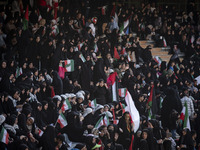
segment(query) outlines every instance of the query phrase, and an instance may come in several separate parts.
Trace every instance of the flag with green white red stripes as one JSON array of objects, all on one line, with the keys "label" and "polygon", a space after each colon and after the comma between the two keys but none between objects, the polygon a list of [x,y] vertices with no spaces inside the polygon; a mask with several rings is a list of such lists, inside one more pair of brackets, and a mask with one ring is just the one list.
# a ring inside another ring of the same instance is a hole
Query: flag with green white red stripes
[{"label": "flag with green white red stripes", "polygon": [[65,60],[64,62],[65,66],[64,67],[66,72],[73,72],[74,70],[74,60],[72,59],[68,59],[70,60]]},{"label": "flag with green white red stripes", "polygon": [[0,142],[2,142],[6,144],[10,143],[9,142],[9,138],[8,140],[9,136],[9,135],[7,131],[3,126],[2,129],[0,133]]}]

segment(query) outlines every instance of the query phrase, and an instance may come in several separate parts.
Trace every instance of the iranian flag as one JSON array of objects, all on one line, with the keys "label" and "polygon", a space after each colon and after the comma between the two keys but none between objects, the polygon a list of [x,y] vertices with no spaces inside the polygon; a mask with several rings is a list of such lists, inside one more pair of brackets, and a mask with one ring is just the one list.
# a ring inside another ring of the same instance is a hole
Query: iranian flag
[{"label": "iranian flag", "polygon": [[108,115],[106,114],[104,117],[103,121],[104,125],[108,126],[110,123]]},{"label": "iranian flag", "polygon": [[23,22],[23,30],[27,30],[28,29],[29,15],[29,9],[28,5],[27,5],[24,17]]},{"label": "iranian flag", "polygon": [[78,50],[82,50],[81,49],[84,44],[84,42],[80,43],[78,46]]},{"label": "iranian flag", "polygon": [[38,17],[38,21],[39,23],[42,19],[42,17],[38,8],[37,10]]},{"label": "iranian flag", "polygon": [[40,129],[38,127],[38,133],[39,131],[38,135],[41,137],[42,136],[44,132]]},{"label": "iranian flag", "polygon": [[107,6],[103,6],[101,10],[102,14],[102,15],[106,15],[106,10]]},{"label": "iranian flag", "polygon": [[64,61],[65,65],[65,71],[68,72],[73,72],[74,70],[74,60],[72,59],[68,60],[66,60]]},{"label": "iranian flag", "polygon": [[187,102],[185,102],[184,106],[181,113],[180,118],[184,123],[183,124],[183,128],[189,128],[187,129],[191,130],[190,123],[189,119],[188,110]]},{"label": "iranian flag", "polygon": [[57,122],[59,123],[61,128],[65,127],[66,125],[67,127],[67,121],[64,115],[61,113],[58,118]]},{"label": "iranian flag", "polygon": [[126,94],[125,99],[127,105],[125,109],[125,110],[129,112],[132,120],[134,123],[134,131],[135,133],[138,129],[140,124],[140,116],[138,111],[136,107],[135,106],[134,102],[129,92],[127,90]]},{"label": "iranian flag", "polygon": [[83,55],[81,53],[81,59],[83,62],[84,63],[86,61]]},{"label": "iranian flag", "polygon": [[121,52],[121,55],[126,55],[126,49],[124,47]]},{"label": "iranian flag", "polygon": [[107,85],[109,86],[113,86],[111,87],[112,95],[112,100],[114,101],[118,101],[119,97],[118,96],[118,81],[117,74],[115,71],[114,73],[110,74],[107,80]]},{"label": "iranian flag", "polygon": [[68,99],[66,99],[63,104],[61,108],[62,110],[63,111],[64,111],[68,110],[72,108],[70,103]]},{"label": "iranian flag", "polygon": [[163,46],[166,47],[167,47],[167,43],[164,37],[163,38]]},{"label": "iranian flag", "polygon": [[159,56],[155,56],[154,59],[155,62],[160,66],[162,62],[162,60]]},{"label": "iranian flag", "polygon": [[59,29],[57,25],[55,25],[51,28],[51,32],[54,37],[58,35],[59,33]]},{"label": "iranian flag", "polygon": [[125,97],[126,96],[126,92],[128,90],[125,88],[121,88],[119,89],[118,90],[119,96],[121,97]]},{"label": "iranian flag", "polygon": [[104,120],[103,115],[97,122],[95,126],[96,129],[97,127],[97,129],[103,125],[104,125],[104,121],[102,120]]},{"label": "iranian flag", "polygon": [[113,118],[113,124],[117,125],[119,122],[120,121],[115,119],[115,121]]},{"label": "iranian flag", "polygon": [[16,69],[15,76],[17,79],[22,73],[22,68],[20,67],[21,68],[17,67]]},{"label": "iranian flag", "polygon": [[127,30],[130,22],[129,20],[130,18],[130,16],[129,16],[126,21],[124,21],[119,30],[120,30],[120,34],[122,34],[126,33]]},{"label": "iranian flag", "polygon": [[90,107],[95,108],[96,108],[97,105],[96,100],[95,98],[94,100],[92,100],[89,104]]},{"label": "iranian flag", "polygon": [[148,106],[150,106],[151,108],[153,99],[153,94],[154,84],[151,88],[150,95],[147,102]]},{"label": "iranian flag", "polygon": [[113,5],[113,8],[111,12],[110,16],[113,16],[115,21],[116,21],[118,25],[118,16],[116,12],[116,5]]},{"label": "iranian flag", "polygon": [[153,117],[152,112],[152,110],[150,108],[148,111],[148,120],[154,119],[151,117]]},{"label": "iranian flag", "polygon": [[120,57],[116,47],[114,47],[114,58],[116,59],[120,59]]},{"label": "iranian flag", "polygon": [[94,52],[97,53],[98,51],[98,47],[96,43],[94,47]]},{"label": "iranian flag", "polygon": [[7,131],[3,126],[2,129],[0,133],[0,141],[6,144],[10,143],[9,142],[8,137],[9,139],[9,135]]},{"label": "iranian flag", "polygon": [[152,110],[148,113],[151,114],[151,118],[156,114],[158,109],[157,106],[158,106],[157,103],[155,96],[155,94],[154,85],[152,85],[149,98],[148,97],[147,105],[150,106],[150,110]]},{"label": "iranian flag", "polygon": [[120,102],[121,103],[119,103],[122,110],[123,115],[125,112],[125,105]]},{"label": "iranian flag", "polygon": [[64,79],[65,71],[65,67],[64,69],[63,65],[61,61],[59,64],[58,73],[58,75],[63,79]]}]

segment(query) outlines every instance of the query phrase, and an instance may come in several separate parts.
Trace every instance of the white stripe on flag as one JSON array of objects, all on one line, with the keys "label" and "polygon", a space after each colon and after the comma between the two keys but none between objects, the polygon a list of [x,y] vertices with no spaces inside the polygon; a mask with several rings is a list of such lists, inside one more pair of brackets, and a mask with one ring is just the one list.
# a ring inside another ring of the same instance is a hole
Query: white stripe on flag
[{"label": "white stripe on flag", "polygon": [[113,101],[117,101],[117,97],[116,92],[117,92],[116,85],[116,80],[112,86],[112,91]]},{"label": "white stripe on flag", "polygon": [[135,106],[134,102],[129,92],[127,90],[127,93],[125,99],[127,105],[125,109],[127,111],[130,113],[132,121],[134,122],[134,131],[135,133],[138,129],[140,124],[140,116],[138,111],[136,107]]}]

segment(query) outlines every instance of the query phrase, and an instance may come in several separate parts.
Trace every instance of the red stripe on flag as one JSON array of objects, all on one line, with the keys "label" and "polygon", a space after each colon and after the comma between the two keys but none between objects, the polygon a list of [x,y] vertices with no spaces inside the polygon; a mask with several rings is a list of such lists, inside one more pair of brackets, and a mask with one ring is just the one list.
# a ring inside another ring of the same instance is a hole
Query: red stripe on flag
[{"label": "red stripe on flag", "polygon": [[123,107],[121,101],[120,104],[123,114],[125,113],[125,111]]},{"label": "red stripe on flag", "polygon": [[113,108],[112,110],[113,116],[113,120],[115,120],[115,113]]},{"label": "red stripe on flag", "polygon": [[114,58],[116,59],[120,59],[120,57],[116,48],[115,46],[114,49]]},{"label": "red stripe on flag", "polygon": [[153,92],[154,85],[152,85],[152,86],[149,98],[148,99],[147,103],[149,106],[149,102],[152,102]]},{"label": "red stripe on flag", "polygon": [[59,123],[61,128],[63,128],[64,127],[60,120],[61,119],[58,119],[58,123]]},{"label": "red stripe on flag", "polygon": [[132,134],[131,143],[129,147],[129,150],[132,150],[134,138],[134,134],[133,136]]},{"label": "red stripe on flag", "polygon": [[51,87],[51,97],[52,99],[55,95],[54,89],[55,88]]}]

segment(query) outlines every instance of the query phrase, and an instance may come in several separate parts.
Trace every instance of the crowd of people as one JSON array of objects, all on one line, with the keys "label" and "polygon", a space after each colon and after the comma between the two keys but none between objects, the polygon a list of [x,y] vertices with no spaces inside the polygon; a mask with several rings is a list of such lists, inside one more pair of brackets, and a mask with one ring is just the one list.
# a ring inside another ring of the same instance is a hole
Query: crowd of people
[{"label": "crowd of people", "polygon": [[[88,0],[75,0],[71,1],[59,0],[31,0],[27,1],[17,0],[8,0],[8,4],[0,6],[0,52],[1,56],[0,75],[0,150],[35,150],[39,149],[46,150],[64,150],[68,149],[79,150],[180,150],[200,150],[200,103],[199,99],[200,95],[199,77],[200,73],[200,15],[195,6],[195,1],[188,1],[187,11],[178,11],[175,6],[170,7],[166,5],[158,6],[154,2],[144,3],[138,8],[124,1]],[[165,47],[167,45],[172,56],[169,62],[164,61],[160,62],[153,58],[151,51],[152,45],[142,48],[139,40],[149,40],[154,41],[155,46]],[[136,133],[134,129],[135,125],[126,109],[125,94],[117,94],[118,89],[124,89],[130,93],[140,116],[140,125]],[[112,85],[108,78],[116,72],[117,91],[112,90]],[[71,70],[66,70],[66,60],[72,60]],[[185,53],[184,59],[179,59],[179,52]],[[113,100],[114,91],[117,95],[117,100]],[[101,118],[107,119],[100,124]],[[64,72],[60,69],[65,67]],[[186,124],[187,117],[189,120]]]}]

